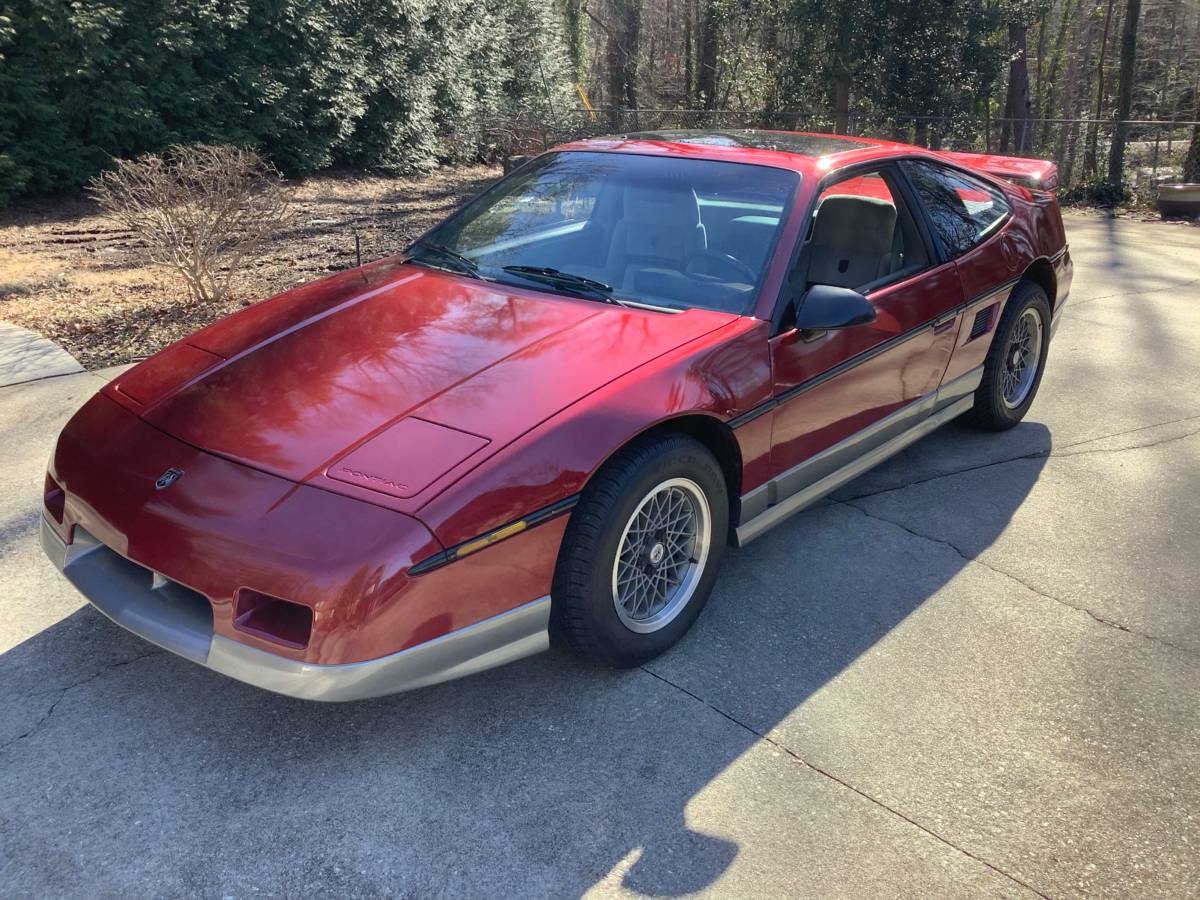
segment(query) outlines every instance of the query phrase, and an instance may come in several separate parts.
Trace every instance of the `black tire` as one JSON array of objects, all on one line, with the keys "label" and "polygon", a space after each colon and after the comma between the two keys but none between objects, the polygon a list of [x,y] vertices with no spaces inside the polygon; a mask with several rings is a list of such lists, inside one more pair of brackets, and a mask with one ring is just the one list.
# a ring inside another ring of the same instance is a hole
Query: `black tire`
[{"label": "black tire", "polygon": [[[1031,282],[1025,281],[1018,284],[1008,302],[996,330],[985,361],[982,380],[975,393],[973,407],[963,418],[964,423],[983,430],[1002,431],[1013,427],[1021,421],[1034,401],[1044,372],[1050,340],[1051,312],[1047,296],[1041,287]],[[1022,317],[1031,308],[1036,310],[1041,319],[1040,350],[1033,379],[1027,393],[1019,404],[1011,407],[1005,400],[1003,386],[1007,354],[1014,333]]]},{"label": "black tire", "polygon": [[[728,536],[729,518],[728,492],[722,469],[710,451],[700,442],[680,433],[663,433],[637,441],[617,453],[589,482],[572,514],[561,546],[552,588],[551,629],[552,641],[581,657],[618,668],[635,667],[654,658],[676,643],[695,621],[711,593]],[[691,596],[673,619],[654,632],[639,633],[627,627],[618,614],[613,594],[613,567],[625,529],[641,502],[655,487],[672,478],[687,478],[702,490],[711,514],[708,553]]]}]

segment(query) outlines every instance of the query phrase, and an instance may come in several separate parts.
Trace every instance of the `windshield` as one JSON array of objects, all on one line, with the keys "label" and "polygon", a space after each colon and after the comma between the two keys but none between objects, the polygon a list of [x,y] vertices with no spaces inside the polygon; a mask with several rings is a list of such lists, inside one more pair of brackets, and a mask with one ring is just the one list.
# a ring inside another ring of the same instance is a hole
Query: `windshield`
[{"label": "windshield", "polygon": [[505,283],[607,301],[680,309],[698,307],[741,314],[749,312],[800,177],[796,173],[776,168],[718,161],[584,151],[541,156],[482,195],[408,249],[412,260]]}]

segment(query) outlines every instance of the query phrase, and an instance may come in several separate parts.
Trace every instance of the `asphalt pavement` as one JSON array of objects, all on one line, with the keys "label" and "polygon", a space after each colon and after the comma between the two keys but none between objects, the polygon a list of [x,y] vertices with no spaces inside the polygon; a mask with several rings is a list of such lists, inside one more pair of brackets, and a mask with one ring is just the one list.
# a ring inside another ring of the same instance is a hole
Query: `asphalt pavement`
[{"label": "asphalt pavement", "polygon": [[223,678],[130,636],[88,607],[42,557],[37,537],[42,472],[58,429],[105,377],[72,373],[0,388],[0,891],[0,896],[552,896],[693,893],[748,896],[1200,896],[1200,228],[1074,217],[1067,224],[1077,277],[1038,398],[1024,424],[999,436],[948,426],[726,560],[712,600],[690,636],[646,668],[612,673],[550,653],[481,676],[400,696],[345,705],[320,705],[274,696]]}]

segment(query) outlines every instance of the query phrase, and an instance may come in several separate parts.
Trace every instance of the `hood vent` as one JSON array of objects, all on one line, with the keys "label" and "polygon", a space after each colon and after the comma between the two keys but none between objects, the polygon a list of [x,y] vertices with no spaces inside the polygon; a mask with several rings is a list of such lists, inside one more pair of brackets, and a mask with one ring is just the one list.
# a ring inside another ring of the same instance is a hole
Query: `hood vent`
[{"label": "hood vent", "polygon": [[389,427],[331,465],[326,473],[329,478],[403,499],[414,496],[490,442],[487,438],[413,417],[408,417]]}]

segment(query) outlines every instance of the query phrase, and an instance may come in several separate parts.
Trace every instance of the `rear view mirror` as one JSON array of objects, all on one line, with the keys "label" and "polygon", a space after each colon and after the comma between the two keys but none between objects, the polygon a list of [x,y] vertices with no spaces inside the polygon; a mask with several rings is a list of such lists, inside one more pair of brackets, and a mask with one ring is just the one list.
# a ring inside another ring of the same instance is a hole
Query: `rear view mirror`
[{"label": "rear view mirror", "polygon": [[811,286],[798,301],[795,327],[801,331],[823,331],[847,328],[872,323],[876,317],[875,309],[863,294],[848,288],[820,284]]}]

